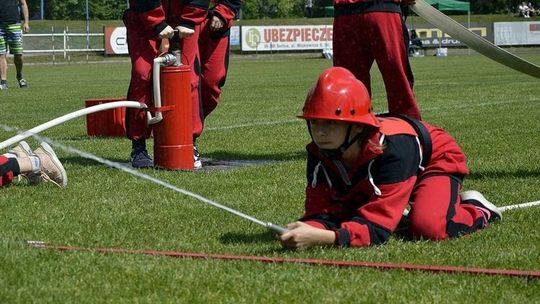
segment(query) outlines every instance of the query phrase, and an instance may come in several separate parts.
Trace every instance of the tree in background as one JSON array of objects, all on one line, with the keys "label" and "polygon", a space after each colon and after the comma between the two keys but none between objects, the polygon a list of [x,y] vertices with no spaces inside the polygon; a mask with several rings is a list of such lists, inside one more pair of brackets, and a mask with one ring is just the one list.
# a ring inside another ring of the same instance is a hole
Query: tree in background
[{"label": "tree in background", "polygon": [[242,10],[244,19],[252,19],[275,18],[298,17],[303,16],[304,4],[304,0],[248,0],[244,2]]},{"label": "tree in background", "polygon": [[491,14],[505,12],[513,5],[518,3],[516,1],[500,0],[477,0],[473,1],[470,1],[471,11],[476,14]]},{"label": "tree in background", "polygon": [[325,17],[325,7],[333,6],[333,1],[331,0],[314,0],[314,4],[313,13],[315,17]]},{"label": "tree in background", "polygon": [[[86,18],[85,13],[85,6],[86,0],[44,0],[44,6],[45,19],[56,20],[83,20]],[[126,7],[126,1],[112,0],[89,0],[90,19],[107,20],[111,20],[120,19]],[[30,16],[33,18],[40,18],[40,9],[41,0],[27,0],[30,12]]]},{"label": "tree in background", "polygon": [[[245,0],[242,11],[242,19],[281,18],[294,18],[303,16],[305,0]],[[45,6],[45,19],[60,20],[85,20],[85,0],[44,0]],[[116,20],[120,19],[126,7],[126,0],[89,0],[90,14],[90,19],[105,20]],[[470,0],[471,13],[478,14],[516,13],[516,7],[524,0]],[[324,8],[333,5],[333,0],[313,0],[313,17],[324,17],[325,13]],[[40,17],[40,6],[41,0],[27,0],[30,12],[30,17],[34,19]],[[534,0],[533,2],[539,2],[540,0]]]},{"label": "tree in background", "polygon": [[121,19],[124,12],[126,8],[126,2],[117,0],[91,0],[90,5],[91,19],[108,20],[114,20]]}]

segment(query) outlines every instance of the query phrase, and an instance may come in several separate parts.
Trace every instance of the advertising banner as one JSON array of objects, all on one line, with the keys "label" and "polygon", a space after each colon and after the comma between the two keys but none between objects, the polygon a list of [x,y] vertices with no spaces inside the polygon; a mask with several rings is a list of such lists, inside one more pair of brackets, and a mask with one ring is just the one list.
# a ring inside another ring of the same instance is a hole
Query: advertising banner
[{"label": "advertising banner", "polygon": [[111,55],[128,54],[128,49],[126,35],[126,27],[104,27],[104,39],[105,39],[104,43],[105,55]]},{"label": "advertising banner", "polygon": [[540,45],[540,22],[494,22],[495,44],[500,45]]},{"label": "advertising banner", "polygon": [[[433,48],[436,47],[444,47],[465,46],[465,44],[458,40],[453,38],[439,29],[434,27],[428,23],[423,24],[407,25],[410,30],[415,30],[422,43],[423,47]],[[491,42],[494,42],[493,27],[491,23],[471,23],[469,29],[471,31],[486,39]],[[468,24],[462,24],[463,26],[468,27]]]},{"label": "advertising banner", "polygon": [[332,47],[332,35],[333,31],[331,25],[316,25],[296,26],[293,25],[289,26],[242,26],[242,44],[241,51],[273,51],[296,50],[318,50],[327,49]]},{"label": "advertising banner", "polygon": [[[115,55],[128,54],[128,49],[126,37],[126,27],[104,27],[104,43],[105,55]],[[240,26],[232,26],[230,32],[230,40],[231,46],[240,46]]]}]

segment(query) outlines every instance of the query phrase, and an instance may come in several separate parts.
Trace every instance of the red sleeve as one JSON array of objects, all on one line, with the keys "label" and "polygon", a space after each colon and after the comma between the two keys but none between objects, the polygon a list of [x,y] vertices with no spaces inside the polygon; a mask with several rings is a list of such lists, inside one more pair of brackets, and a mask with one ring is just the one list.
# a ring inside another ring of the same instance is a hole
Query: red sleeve
[{"label": "red sleeve", "polygon": [[304,215],[300,220],[314,227],[329,230],[335,230],[338,228],[340,220],[337,215],[342,213],[342,205],[338,204],[332,203],[333,190],[325,183],[316,186],[315,188],[308,186],[306,190],[305,210]]},{"label": "red sleeve", "polygon": [[166,27],[165,18],[165,13],[161,4],[161,1],[151,0],[140,0],[135,3],[131,3],[131,11],[133,11],[138,24],[142,26],[149,31],[158,32]]},{"label": "red sleeve", "polygon": [[242,1],[240,0],[220,0],[222,1],[217,1],[216,5],[213,9],[215,15],[219,17],[225,24],[225,28],[230,28],[234,19],[238,13],[241,7]]},{"label": "red sleeve", "polygon": [[[4,186],[10,183],[11,183],[12,180],[14,176],[13,167],[14,165],[11,160],[1,155],[0,156],[0,187]],[[15,161],[14,158],[13,161]]]},{"label": "red sleeve", "polygon": [[403,212],[407,205],[416,181],[416,176],[413,176],[408,179],[399,183],[380,185],[381,195],[377,196],[373,194],[369,202],[361,207],[357,211],[358,215],[350,221],[342,223],[340,228],[337,233],[338,244],[355,247],[374,245],[385,243],[388,239],[391,233],[395,230],[401,219]]},{"label": "red sleeve", "polygon": [[185,27],[193,29],[195,28],[195,25],[201,24],[207,17],[208,10],[209,4],[209,0],[184,0],[183,2],[182,11],[180,17],[180,24],[178,25]]}]

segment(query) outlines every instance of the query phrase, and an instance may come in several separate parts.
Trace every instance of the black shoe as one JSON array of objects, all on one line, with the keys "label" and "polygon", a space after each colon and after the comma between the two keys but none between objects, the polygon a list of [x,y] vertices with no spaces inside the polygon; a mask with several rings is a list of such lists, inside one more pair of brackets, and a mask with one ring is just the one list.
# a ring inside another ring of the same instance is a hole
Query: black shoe
[{"label": "black shoe", "polygon": [[480,192],[472,190],[473,191],[467,191],[460,193],[460,196],[463,204],[470,204],[475,206],[484,214],[486,214],[487,222],[492,222],[498,220],[502,220],[502,212],[493,204],[486,199]]},{"label": "black shoe", "polygon": [[28,87],[28,83],[27,80],[23,79],[25,78],[22,78],[18,79],[18,81],[20,88],[26,88]]},{"label": "black shoe", "polygon": [[131,154],[131,158],[130,162],[133,168],[147,168],[154,167],[154,164],[146,149],[142,150],[133,150]]}]

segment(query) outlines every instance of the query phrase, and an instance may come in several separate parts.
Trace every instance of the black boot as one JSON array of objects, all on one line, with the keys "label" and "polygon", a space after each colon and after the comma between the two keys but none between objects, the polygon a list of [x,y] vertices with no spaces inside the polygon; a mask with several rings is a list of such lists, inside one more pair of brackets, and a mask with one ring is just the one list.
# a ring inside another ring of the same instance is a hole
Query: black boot
[{"label": "black boot", "polygon": [[154,166],[153,161],[148,154],[146,147],[146,143],[145,139],[140,139],[136,140],[132,140],[132,144],[131,161],[130,159],[131,165],[135,168],[146,168]]}]

